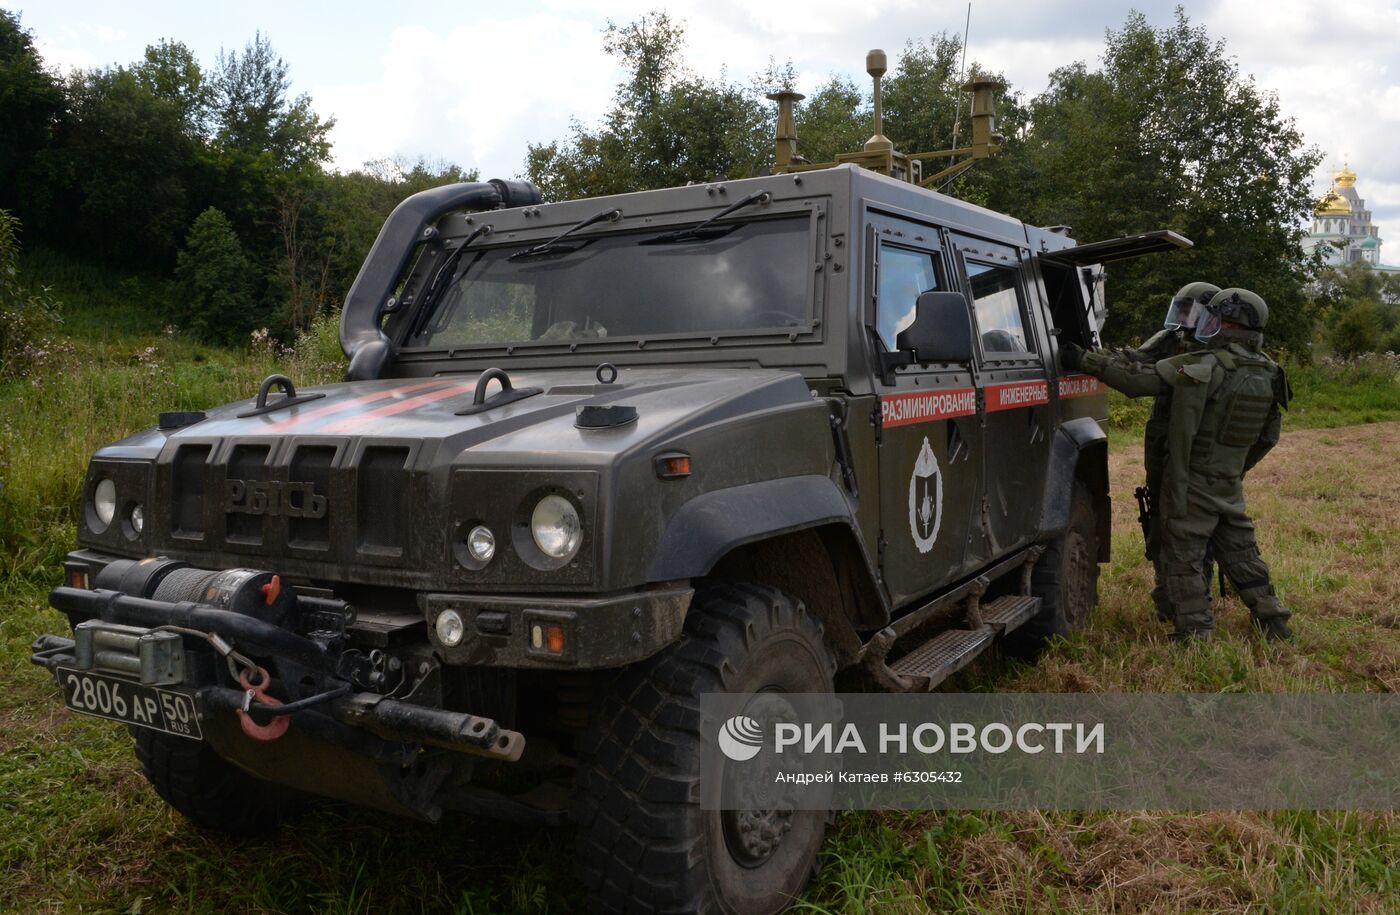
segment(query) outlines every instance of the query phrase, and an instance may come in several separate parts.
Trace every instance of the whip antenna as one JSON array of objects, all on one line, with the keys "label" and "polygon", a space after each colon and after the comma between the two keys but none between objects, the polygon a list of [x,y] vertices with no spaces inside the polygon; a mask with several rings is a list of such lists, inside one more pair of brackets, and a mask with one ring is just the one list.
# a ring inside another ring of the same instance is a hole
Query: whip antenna
[{"label": "whip antenna", "polygon": [[[968,36],[970,32],[970,17],[972,2],[969,0],[966,14],[964,35],[961,50],[960,75],[960,84],[966,82],[966,63]],[[961,102],[959,98],[955,104],[955,121],[953,130],[951,146],[956,149],[960,127]],[[952,166],[955,160],[955,156],[950,156],[948,166]]]}]

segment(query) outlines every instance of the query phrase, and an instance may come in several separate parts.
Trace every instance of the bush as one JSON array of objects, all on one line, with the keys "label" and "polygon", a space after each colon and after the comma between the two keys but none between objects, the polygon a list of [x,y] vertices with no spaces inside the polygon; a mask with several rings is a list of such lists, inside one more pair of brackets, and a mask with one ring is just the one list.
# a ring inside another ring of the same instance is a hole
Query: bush
[{"label": "bush", "polygon": [[1400,354],[1400,326],[1397,326],[1384,337],[1380,348],[1382,352],[1390,354]]},{"label": "bush", "polygon": [[6,210],[0,210],[0,380],[26,377],[42,365],[60,344],[53,341],[48,335],[54,332],[61,321],[57,304],[46,286],[34,292],[19,281],[19,220]]},{"label": "bush", "polygon": [[339,341],[339,312],[317,314],[313,319],[310,326],[298,334],[289,354],[289,361],[298,373],[298,381],[302,383],[323,383],[342,379],[346,366],[346,360]]},{"label": "bush", "polygon": [[1383,329],[1379,307],[1374,301],[1367,299],[1352,299],[1344,302],[1328,334],[1328,341],[1335,355],[1344,359],[1350,359],[1363,354],[1381,350]]},{"label": "bush", "polygon": [[178,296],[173,316],[177,324],[203,342],[227,344],[245,340],[256,324],[250,279],[254,271],[232,226],[221,211],[211,206],[195,219],[187,237],[185,250],[179,253],[176,274]]}]

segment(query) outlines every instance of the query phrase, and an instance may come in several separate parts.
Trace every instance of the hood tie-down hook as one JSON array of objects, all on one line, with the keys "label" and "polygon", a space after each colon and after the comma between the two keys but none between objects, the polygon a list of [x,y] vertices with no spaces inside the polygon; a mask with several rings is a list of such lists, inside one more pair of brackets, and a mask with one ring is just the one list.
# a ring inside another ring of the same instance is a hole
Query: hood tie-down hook
[{"label": "hood tie-down hook", "polygon": [[[323,398],[327,395],[322,392],[298,395],[294,384],[288,376],[275,374],[267,377],[261,384],[252,409],[238,414],[237,418],[246,418],[265,414],[274,411]],[[278,387],[284,396],[269,405],[268,397],[273,387]]]},{"label": "hood tie-down hook", "polygon": [[[472,404],[465,408],[456,412],[456,416],[468,416],[486,411],[542,393],[543,389],[538,387],[514,388],[506,371],[493,367],[483,371],[476,381]],[[486,390],[492,379],[500,382],[500,390],[489,398],[486,397]]]}]

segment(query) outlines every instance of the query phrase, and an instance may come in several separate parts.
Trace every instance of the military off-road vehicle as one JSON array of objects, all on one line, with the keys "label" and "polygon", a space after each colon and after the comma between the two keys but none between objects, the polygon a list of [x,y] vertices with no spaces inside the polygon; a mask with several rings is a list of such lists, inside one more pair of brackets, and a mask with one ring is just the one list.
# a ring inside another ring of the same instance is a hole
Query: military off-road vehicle
[{"label": "military off-road vehicle", "polygon": [[349,364],[345,383],[307,388],[275,375],[251,399],[200,413],[161,413],[159,425],[97,451],[85,478],[78,541],[50,603],[69,618],[73,635],[39,637],[32,659],[54,673],[68,708],[128,724],[141,766],[157,793],[199,827],[238,835],[268,830],[306,793],[428,821],[460,811],[576,827],[579,877],[602,910],[772,912],[801,892],[815,865],[827,820],[816,811],[702,811],[697,786],[704,748],[697,697],[707,693],[816,693],[842,686],[928,691],[994,644],[1022,653],[1086,620],[1109,543],[1104,394],[1094,379],[1059,371],[1057,340],[1094,345],[1104,313],[1102,262],[1185,243],[1167,232],[1076,246],[1063,228],[1038,228],[924,188],[923,162],[961,155],[953,170],[995,150],[989,86],[975,83],[972,146],[903,156],[881,136],[836,164],[805,163],[795,152],[791,93],[778,93],[777,162],[770,175],[547,205],[526,182],[496,181],[445,186],[410,197],[390,215],[345,302],[340,335]]}]

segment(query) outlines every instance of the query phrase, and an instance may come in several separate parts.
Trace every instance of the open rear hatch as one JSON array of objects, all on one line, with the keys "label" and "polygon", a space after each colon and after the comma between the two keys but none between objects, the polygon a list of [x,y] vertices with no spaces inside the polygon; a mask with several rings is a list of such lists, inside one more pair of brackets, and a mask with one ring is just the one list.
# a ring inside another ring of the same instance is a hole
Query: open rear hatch
[{"label": "open rear hatch", "polygon": [[1103,287],[1104,277],[1102,264],[1153,253],[1186,250],[1194,245],[1188,238],[1170,230],[1157,231],[1103,240],[1042,253],[1038,256],[1054,323],[1065,339],[1086,347],[1099,346],[1099,335],[1106,313]]}]

